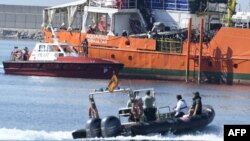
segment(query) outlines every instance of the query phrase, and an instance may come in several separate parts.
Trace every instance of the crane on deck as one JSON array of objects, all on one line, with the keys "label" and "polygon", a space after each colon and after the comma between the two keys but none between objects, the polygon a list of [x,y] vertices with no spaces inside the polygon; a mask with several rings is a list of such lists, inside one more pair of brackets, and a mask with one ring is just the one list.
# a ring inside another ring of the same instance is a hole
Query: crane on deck
[{"label": "crane on deck", "polygon": [[235,12],[236,4],[237,4],[236,0],[228,0],[228,4],[227,17],[228,21],[226,22],[228,22],[228,26],[232,26],[232,16]]}]

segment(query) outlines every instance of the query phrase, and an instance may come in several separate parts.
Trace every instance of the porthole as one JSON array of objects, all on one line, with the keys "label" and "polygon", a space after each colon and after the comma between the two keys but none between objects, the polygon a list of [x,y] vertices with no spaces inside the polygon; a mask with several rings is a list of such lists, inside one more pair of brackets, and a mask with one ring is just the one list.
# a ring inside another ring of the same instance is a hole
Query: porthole
[{"label": "porthole", "polygon": [[234,64],[233,66],[234,68],[238,68],[238,64]]},{"label": "porthole", "polygon": [[128,60],[132,60],[132,56],[128,56]]}]

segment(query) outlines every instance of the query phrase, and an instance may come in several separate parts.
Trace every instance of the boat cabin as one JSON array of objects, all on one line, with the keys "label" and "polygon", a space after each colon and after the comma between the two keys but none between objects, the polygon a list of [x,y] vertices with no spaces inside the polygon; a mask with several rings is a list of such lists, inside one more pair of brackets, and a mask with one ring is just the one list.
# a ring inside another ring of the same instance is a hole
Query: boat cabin
[{"label": "boat cabin", "polygon": [[57,60],[58,57],[65,57],[67,56],[76,57],[79,55],[73,46],[66,43],[37,43],[34,48],[29,58],[30,61],[52,61]]},{"label": "boat cabin", "polygon": [[[122,33],[125,29],[128,33],[141,33],[146,32],[146,24],[141,13],[137,8],[138,0],[131,0],[127,1],[123,0],[87,0],[82,0],[62,5],[46,8],[43,13],[44,17],[43,24],[42,26],[45,27],[49,25],[53,25],[53,27],[57,27],[62,30],[80,30],[85,33],[89,31],[90,25],[94,30],[94,34],[111,35],[122,35]],[[54,22],[58,20],[60,22]]]}]

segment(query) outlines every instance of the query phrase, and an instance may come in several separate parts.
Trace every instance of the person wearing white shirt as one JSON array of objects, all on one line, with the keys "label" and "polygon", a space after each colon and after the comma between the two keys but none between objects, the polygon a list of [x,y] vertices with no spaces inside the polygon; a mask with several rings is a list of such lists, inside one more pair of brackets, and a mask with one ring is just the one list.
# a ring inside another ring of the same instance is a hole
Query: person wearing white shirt
[{"label": "person wearing white shirt", "polygon": [[177,104],[174,110],[176,113],[175,112],[175,117],[181,117],[187,113],[188,111],[188,107],[186,102],[184,101],[186,100],[183,100],[181,95],[177,95],[176,97],[177,99]]}]

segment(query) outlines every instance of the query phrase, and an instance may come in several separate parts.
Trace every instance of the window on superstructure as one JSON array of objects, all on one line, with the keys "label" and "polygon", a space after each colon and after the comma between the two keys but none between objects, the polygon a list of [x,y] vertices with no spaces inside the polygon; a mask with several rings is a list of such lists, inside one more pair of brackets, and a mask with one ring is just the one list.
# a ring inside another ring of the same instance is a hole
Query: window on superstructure
[{"label": "window on superstructure", "polygon": [[71,46],[63,45],[61,46],[65,53],[69,53],[73,52],[71,48],[69,47]]},{"label": "window on superstructure", "polygon": [[137,1],[139,2],[143,0],[89,0],[89,6],[98,7],[112,8],[123,9],[135,8],[137,3]]},{"label": "window on superstructure", "polygon": [[60,50],[58,46],[54,45],[53,46],[53,51],[56,52],[60,52]]},{"label": "window on superstructure", "polygon": [[45,52],[46,50],[45,45],[40,45],[39,48],[39,50],[37,51],[41,52]]},{"label": "window on superstructure", "polygon": [[49,45],[48,48],[48,52],[53,52],[54,50],[53,51],[53,46]]},{"label": "window on superstructure", "polygon": [[90,25],[95,31],[95,33],[102,34],[107,34],[110,30],[110,24],[111,20],[110,16],[106,13],[89,13],[87,19],[87,21],[85,27],[87,30]]},{"label": "window on superstructure", "polygon": [[[151,9],[155,9],[170,10],[187,11],[189,11],[190,7],[190,2],[191,4],[190,0],[146,0],[146,7]],[[195,1],[197,4],[196,0]]]},{"label": "window on superstructure", "polygon": [[81,28],[81,24],[82,20],[81,22],[82,17],[81,19],[82,14],[81,11],[81,7],[78,7],[78,9],[72,18],[75,20],[73,20],[71,25],[70,26],[68,22],[69,18],[68,20],[69,17],[68,10],[69,7],[67,8],[56,9],[56,12],[53,19],[52,24],[54,28],[57,28],[61,30],[80,30]]}]

